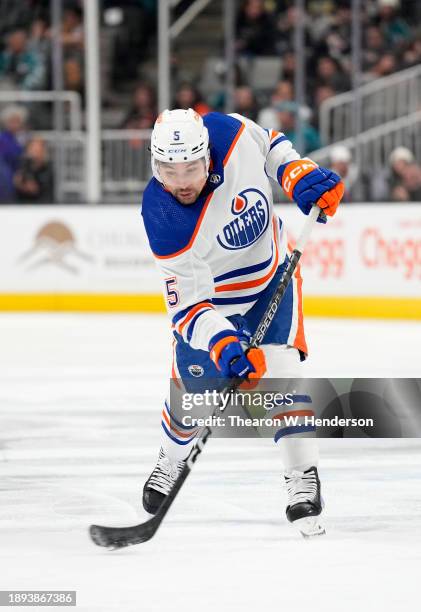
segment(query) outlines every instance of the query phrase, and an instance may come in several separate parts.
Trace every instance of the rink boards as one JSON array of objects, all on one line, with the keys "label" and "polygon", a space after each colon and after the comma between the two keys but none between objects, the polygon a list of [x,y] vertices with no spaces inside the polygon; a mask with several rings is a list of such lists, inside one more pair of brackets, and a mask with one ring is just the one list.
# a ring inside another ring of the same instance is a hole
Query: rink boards
[{"label": "rink boards", "polygon": [[[149,249],[138,206],[5,206],[0,209],[0,235],[2,250],[0,265],[0,311],[75,311],[156,312],[164,310],[159,275]],[[317,225],[302,259],[306,315],[330,316],[421,319],[421,204],[342,205],[339,214],[325,225]],[[284,220],[292,246],[303,224],[303,216],[292,204],[278,206],[277,213]]]}]

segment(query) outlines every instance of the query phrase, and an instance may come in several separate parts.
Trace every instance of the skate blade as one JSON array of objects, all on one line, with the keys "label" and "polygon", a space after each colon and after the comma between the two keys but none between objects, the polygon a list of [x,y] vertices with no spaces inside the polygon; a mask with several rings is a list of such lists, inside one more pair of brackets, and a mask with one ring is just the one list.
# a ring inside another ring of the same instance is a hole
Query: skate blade
[{"label": "skate blade", "polygon": [[300,532],[305,539],[311,538],[317,536],[325,535],[326,533],[325,529],[322,526],[319,521],[319,516],[311,516],[309,517],[305,517],[294,521],[293,525],[297,527]]}]

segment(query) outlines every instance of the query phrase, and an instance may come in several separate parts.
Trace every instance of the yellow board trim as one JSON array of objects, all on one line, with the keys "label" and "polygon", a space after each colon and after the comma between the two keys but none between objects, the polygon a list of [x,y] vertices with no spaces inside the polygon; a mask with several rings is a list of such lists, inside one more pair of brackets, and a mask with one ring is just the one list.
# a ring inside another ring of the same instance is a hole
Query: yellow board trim
[{"label": "yellow board trim", "polygon": [[344,296],[337,297],[335,296],[304,296],[304,314],[307,316],[322,317],[359,318],[421,320],[421,298],[405,298],[365,296],[356,297]]},{"label": "yellow board trim", "polygon": [[158,294],[144,294],[140,295],[130,294],[75,294],[0,294],[0,311],[51,311],[84,312],[165,312],[164,298]]},{"label": "yellow board trim", "polygon": [[[160,313],[165,311],[164,301],[161,295],[155,294],[67,294],[25,294],[0,294],[0,311],[17,312],[30,311],[35,312],[44,311],[79,312],[137,312]],[[363,296],[359,297],[337,296],[305,296],[304,303],[305,316],[331,317],[421,320],[421,298],[371,297]]]}]

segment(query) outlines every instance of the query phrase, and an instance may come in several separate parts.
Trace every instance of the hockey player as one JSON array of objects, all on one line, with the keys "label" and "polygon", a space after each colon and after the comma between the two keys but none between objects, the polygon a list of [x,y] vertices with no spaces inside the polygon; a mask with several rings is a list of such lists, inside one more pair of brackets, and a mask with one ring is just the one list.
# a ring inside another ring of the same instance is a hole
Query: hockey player
[{"label": "hockey player", "polygon": [[[142,215],[150,246],[162,274],[163,290],[175,337],[173,376],[182,379],[186,386],[196,376],[233,378],[298,377],[299,363],[308,355],[303,323],[300,270],[296,271],[261,347],[248,350],[247,345],[277,285],[288,258],[289,249],[284,225],[274,212],[271,184],[268,177],[278,181],[285,193],[307,214],[315,202],[330,216],[335,213],[345,189],[339,176],[308,159],[302,159],[283,133],[263,129],[244,116],[210,113],[202,119],[193,109],[161,112],[154,126],[151,142],[151,159],[153,176],[143,195]],[[288,495],[287,518],[308,535],[323,533],[318,517],[322,510],[316,440],[303,434],[303,428],[285,427],[277,435],[285,471],[284,476]],[[185,426],[172,415],[168,397],[162,412],[162,441],[157,464],[143,488],[143,507],[153,515],[173,485],[194,443],[197,429]]]}]

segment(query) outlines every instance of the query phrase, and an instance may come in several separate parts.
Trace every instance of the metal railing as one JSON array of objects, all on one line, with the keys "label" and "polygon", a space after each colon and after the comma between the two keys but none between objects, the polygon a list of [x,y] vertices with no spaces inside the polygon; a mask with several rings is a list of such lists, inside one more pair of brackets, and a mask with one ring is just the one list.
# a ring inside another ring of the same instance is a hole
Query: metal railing
[{"label": "metal railing", "polygon": [[102,186],[104,197],[121,194],[127,196],[141,194],[151,176],[150,157],[149,145],[151,136],[151,130],[103,130],[102,135]]},{"label": "metal railing", "polygon": [[404,146],[411,150],[417,160],[421,163],[421,109],[404,117],[393,120],[365,131],[355,137],[348,138],[325,147],[309,153],[309,157],[321,165],[329,165],[331,161],[330,157],[333,148],[338,145],[346,146],[350,150],[354,157],[358,148],[362,167],[374,172],[383,169],[389,164],[389,157],[394,148]]},{"label": "metal railing", "polygon": [[[104,201],[125,202],[136,201],[144,189],[151,176],[149,143],[152,130],[104,130],[102,134],[102,185]],[[417,160],[421,162],[421,109],[407,116],[367,130],[358,136],[345,139],[313,152],[308,155],[322,166],[329,166],[331,162],[330,158],[333,147],[339,144],[349,148],[354,158],[359,157],[362,168],[369,168],[373,173],[384,169],[389,163],[390,153],[398,146],[406,146],[411,150]],[[49,146],[51,158],[58,168],[59,196],[60,201],[86,201],[86,135],[82,132],[59,132],[48,131],[32,133],[44,138]]]},{"label": "metal railing", "polygon": [[69,130],[77,132],[82,129],[82,118],[81,99],[79,93],[72,91],[63,91],[59,92],[47,91],[40,91],[0,90],[0,104],[9,103],[20,103],[24,104],[39,103],[60,103],[68,105],[68,110],[69,126]]},{"label": "metal railing", "polygon": [[81,132],[36,131],[31,133],[31,136],[41,138],[46,142],[49,153],[50,159],[53,165],[55,177],[55,193],[57,201],[72,202],[84,202],[86,199],[86,134]]},{"label": "metal railing", "polygon": [[[139,198],[151,176],[149,143],[152,130],[106,130],[101,133],[102,143],[102,188],[104,201],[134,201]],[[73,132],[65,131],[32,131],[29,137],[40,137],[46,142],[51,162],[54,170],[56,187],[55,192],[57,202],[86,202],[87,195],[86,133],[78,131]]]},{"label": "metal railing", "polygon": [[327,144],[354,136],[355,107],[358,103],[360,107],[360,131],[364,132],[372,128],[410,114],[421,108],[421,66],[416,66],[366,84],[356,90],[343,93],[328,99],[322,103],[319,113],[321,138],[323,143]]}]

